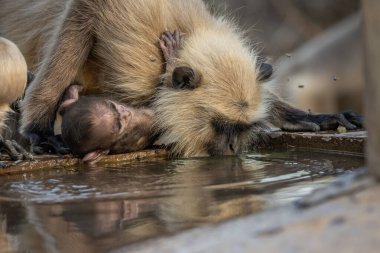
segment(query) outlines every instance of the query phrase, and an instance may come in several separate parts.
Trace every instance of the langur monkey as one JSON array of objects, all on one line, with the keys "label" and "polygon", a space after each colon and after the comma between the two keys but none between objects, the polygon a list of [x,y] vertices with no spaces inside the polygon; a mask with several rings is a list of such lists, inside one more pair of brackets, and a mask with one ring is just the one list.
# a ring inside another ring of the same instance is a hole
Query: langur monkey
[{"label": "langur monkey", "polygon": [[[60,98],[66,89],[75,81],[86,87],[85,95],[101,95],[133,107],[148,107],[154,111],[154,125],[162,144],[170,144],[172,155],[188,156],[238,154],[260,133],[260,125],[272,124],[286,131],[316,131],[335,128],[338,124],[352,130],[361,126],[360,117],[353,113],[325,114],[312,114],[295,108],[282,100],[266,87],[264,83],[271,75],[273,69],[264,62],[242,31],[229,18],[211,13],[202,0],[115,0],[109,1],[87,0],[0,0],[0,30],[18,44],[36,72],[36,77],[27,90],[22,105],[21,132],[31,140],[33,150],[53,135],[53,124]],[[158,41],[164,33],[166,38],[166,53],[160,47]],[[181,32],[184,36],[172,35],[176,30]],[[169,57],[176,58],[167,67]]]}]

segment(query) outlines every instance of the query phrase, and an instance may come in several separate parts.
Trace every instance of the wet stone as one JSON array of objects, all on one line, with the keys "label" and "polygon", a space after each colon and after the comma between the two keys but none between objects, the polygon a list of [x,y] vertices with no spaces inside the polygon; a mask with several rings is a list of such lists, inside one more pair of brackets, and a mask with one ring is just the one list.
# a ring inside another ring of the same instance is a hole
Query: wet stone
[{"label": "wet stone", "polygon": [[302,133],[296,132],[295,133],[289,132],[274,131],[267,134],[269,140],[259,146],[254,148],[267,150],[270,149],[291,148],[295,147],[300,148],[322,150],[331,150],[339,152],[343,152],[364,153],[364,148],[365,142],[367,138],[367,131],[355,131],[347,132],[343,131],[342,133],[336,132],[315,132],[317,133],[309,132]]}]

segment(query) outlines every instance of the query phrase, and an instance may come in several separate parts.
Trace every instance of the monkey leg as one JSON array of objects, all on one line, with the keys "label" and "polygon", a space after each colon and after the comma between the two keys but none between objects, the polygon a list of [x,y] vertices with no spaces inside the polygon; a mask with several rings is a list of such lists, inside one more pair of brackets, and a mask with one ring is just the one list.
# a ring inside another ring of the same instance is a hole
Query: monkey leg
[{"label": "monkey leg", "polygon": [[[31,141],[33,151],[42,151],[41,147],[42,143],[49,144],[54,136],[53,131],[53,123],[58,105],[60,99],[65,90],[75,78],[79,70],[86,61],[93,44],[93,30],[94,16],[91,9],[88,5],[89,1],[72,1],[66,7],[65,14],[59,27],[51,41],[50,49],[44,57],[41,66],[34,79],[26,91],[24,99],[21,103],[21,110],[22,114],[21,123],[21,133]],[[35,138],[36,134],[39,138]]]},{"label": "monkey leg", "polygon": [[334,114],[316,114],[308,113],[293,107],[286,103],[282,101],[276,96],[273,94],[271,94],[271,106],[269,111],[270,115],[267,120],[276,126],[280,128],[285,131],[311,131],[332,130],[336,130],[338,126],[342,126],[349,130],[353,130],[358,129],[363,127],[363,118],[359,114],[352,112],[346,112]]}]

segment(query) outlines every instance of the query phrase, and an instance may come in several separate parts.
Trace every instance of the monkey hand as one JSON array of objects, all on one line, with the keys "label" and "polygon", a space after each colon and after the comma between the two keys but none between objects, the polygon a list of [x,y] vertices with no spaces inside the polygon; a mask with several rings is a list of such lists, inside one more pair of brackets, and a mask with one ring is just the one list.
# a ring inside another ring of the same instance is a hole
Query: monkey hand
[{"label": "monkey hand", "polygon": [[63,154],[68,154],[70,151],[68,147],[66,147],[62,140],[59,136],[54,136],[53,132],[51,131],[43,133],[35,131],[29,131],[31,130],[24,132],[24,134],[30,141],[31,145],[31,149],[34,154],[38,154],[55,153],[65,155]]},{"label": "monkey hand", "polygon": [[363,120],[362,116],[354,112],[346,112],[334,114],[317,114],[309,113],[293,107],[272,94],[272,104],[270,108],[270,112],[269,117],[266,119],[271,123],[285,131],[311,131],[336,130],[339,126],[343,126],[348,130],[353,130],[358,129],[363,127]]},{"label": "monkey hand", "polygon": [[309,115],[310,121],[318,125],[321,131],[322,130],[336,130],[339,126],[343,126],[344,127],[348,130],[352,130],[359,129],[363,127],[363,117],[360,115],[354,112],[341,112],[343,113],[331,114],[321,114]]},{"label": "monkey hand", "polygon": [[[33,156],[29,152],[25,150],[23,146],[18,143],[17,141],[13,140],[4,139],[4,138],[0,136],[0,146],[1,150],[8,154],[11,160],[16,161],[16,163],[26,160],[33,160]],[[2,163],[1,162],[0,167],[4,167],[11,166],[14,164],[8,164]]]},{"label": "monkey hand", "polygon": [[200,77],[199,72],[187,66],[177,66],[180,64],[177,62],[179,51],[182,46],[182,40],[183,34],[179,30],[175,30],[174,33],[164,32],[159,40],[159,45],[164,57],[165,65],[165,73],[161,77],[161,83],[166,86],[184,90],[185,89],[190,90],[195,89],[198,85],[200,81]]},{"label": "monkey hand", "polygon": [[180,31],[176,30],[175,29],[174,33],[166,32],[164,32],[159,40],[159,44],[163,54],[165,62],[166,62],[166,72],[172,72],[175,66],[175,60],[177,57],[178,51],[181,47],[181,35]]},{"label": "monkey hand", "polygon": [[344,127],[348,130],[352,130],[359,129],[363,127],[363,118],[359,114],[352,112],[346,112],[334,114],[314,114],[298,111],[292,115],[288,115],[286,122],[280,127],[286,131],[315,131],[336,130],[340,126]]}]

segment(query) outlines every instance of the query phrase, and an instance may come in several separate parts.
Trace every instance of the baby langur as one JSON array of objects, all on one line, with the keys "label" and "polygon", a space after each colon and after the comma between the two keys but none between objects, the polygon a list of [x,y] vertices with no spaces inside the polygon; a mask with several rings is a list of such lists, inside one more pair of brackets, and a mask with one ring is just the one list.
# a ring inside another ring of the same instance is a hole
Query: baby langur
[{"label": "baby langur", "polygon": [[17,46],[12,42],[4,38],[0,37],[0,146],[2,150],[9,154],[12,160],[32,159],[32,156],[21,147],[13,138],[18,134],[17,127],[10,129],[10,125],[6,124],[12,117],[16,117],[15,112],[11,109],[10,104],[22,96],[27,82],[28,74],[26,61]]},{"label": "baby langur", "polygon": [[74,154],[83,156],[83,161],[93,163],[97,161],[103,154],[114,153],[123,153],[141,150],[152,144],[154,140],[153,127],[153,111],[146,109],[137,109],[125,106],[117,102],[105,98],[99,97],[85,96],[79,97],[79,93],[84,89],[79,85],[71,85],[65,93],[61,104],[59,110],[62,117],[61,131],[62,139],[68,146]]}]

